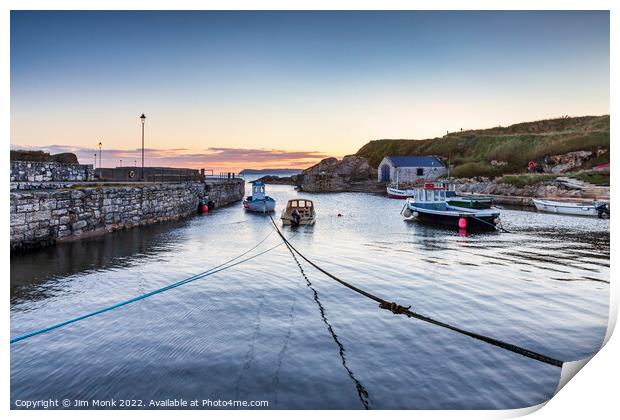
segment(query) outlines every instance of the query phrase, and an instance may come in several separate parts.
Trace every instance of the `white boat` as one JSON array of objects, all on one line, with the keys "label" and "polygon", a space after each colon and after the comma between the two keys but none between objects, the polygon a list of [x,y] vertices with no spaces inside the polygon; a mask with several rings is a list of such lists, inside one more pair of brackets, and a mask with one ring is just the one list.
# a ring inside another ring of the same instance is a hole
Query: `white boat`
[{"label": "white boat", "polygon": [[283,225],[289,225],[293,226],[304,225],[312,225],[315,223],[316,217],[315,209],[312,201],[307,199],[292,199],[288,201],[286,208],[282,211],[281,218]]},{"label": "white boat", "polygon": [[387,186],[387,194],[389,198],[401,199],[405,199],[413,196],[414,192],[413,190],[407,190],[399,189],[396,187]]},{"label": "white boat", "polygon": [[592,216],[601,218],[606,215],[609,216],[609,208],[606,203],[600,202],[578,203],[552,201],[550,200],[532,199],[533,202],[537,209],[537,210],[552,213],[585,216]]}]

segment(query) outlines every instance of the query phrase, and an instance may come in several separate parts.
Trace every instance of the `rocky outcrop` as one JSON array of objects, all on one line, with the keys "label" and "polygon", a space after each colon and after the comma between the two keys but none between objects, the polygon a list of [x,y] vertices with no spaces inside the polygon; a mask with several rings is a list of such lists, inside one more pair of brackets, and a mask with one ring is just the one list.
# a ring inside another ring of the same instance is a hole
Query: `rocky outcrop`
[{"label": "rocky outcrop", "polygon": [[377,174],[377,170],[370,166],[366,158],[354,155],[349,155],[340,160],[336,158],[328,158],[305,170],[301,174],[297,176],[297,185],[301,190],[311,192],[335,192],[358,191],[365,190],[370,192],[373,190],[383,189],[384,186],[376,182]]},{"label": "rocky outcrop", "polygon": [[546,181],[528,185],[520,186],[488,180],[458,179],[456,185],[456,191],[460,193],[467,193],[485,195],[490,195],[512,197],[555,198],[598,199],[606,200],[609,199],[609,187],[592,187],[585,183],[568,182],[559,177],[557,180]]},{"label": "rocky outcrop", "polygon": [[266,184],[285,185],[296,185],[297,175],[289,176],[282,176],[282,177],[274,175],[266,175],[256,180],[262,182]]},{"label": "rocky outcrop", "polygon": [[586,160],[590,159],[593,154],[592,151],[575,151],[567,153],[553,156],[548,156],[544,158],[543,169],[544,167],[545,172],[552,173],[563,173],[582,166],[582,165]]}]

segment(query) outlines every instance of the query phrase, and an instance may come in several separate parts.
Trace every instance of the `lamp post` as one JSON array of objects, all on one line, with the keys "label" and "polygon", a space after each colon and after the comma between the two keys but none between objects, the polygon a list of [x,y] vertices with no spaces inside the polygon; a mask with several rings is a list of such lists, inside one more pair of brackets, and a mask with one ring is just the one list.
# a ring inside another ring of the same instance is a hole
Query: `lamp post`
[{"label": "lamp post", "polygon": [[96,165],[97,161],[97,153],[94,153],[94,169],[98,168],[97,167]]},{"label": "lamp post", "polygon": [[122,159],[120,159],[120,166],[122,169]]},{"label": "lamp post", "polygon": [[142,160],[141,165],[142,163],[141,174],[141,178],[143,182],[144,180],[144,132],[144,128],[146,117],[144,113],[142,113],[140,117],[142,129]]},{"label": "lamp post", "polygon": [[102,160],[101,162],[102,155],[101,157],[102,142],[99,142],[98,147],[99,145],[99,168],[103,167],[102,166]]}]

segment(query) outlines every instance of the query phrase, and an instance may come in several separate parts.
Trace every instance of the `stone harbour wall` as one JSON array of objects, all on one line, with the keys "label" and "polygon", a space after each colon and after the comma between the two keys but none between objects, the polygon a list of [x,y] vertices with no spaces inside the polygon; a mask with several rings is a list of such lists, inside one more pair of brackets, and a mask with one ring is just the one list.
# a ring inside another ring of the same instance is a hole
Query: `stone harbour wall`
[{"label": "stone harbour wall", "polygon": [[205,183],[205,193],[208,198],[208,201],[211,202],[210,207],[217,208],[231,204],[233,202],[241,200],[245,194],[245,180],[237,178],[235,179],[230,179],[222,181],[220,180],[213,181],[207,180]]},{"label": "stone harbour wall", "polygon": [[68,188],[45,190],[15,190],[10,193],[11,232],[10,237],[11,250],[25,250],[54,244],[58,240],[73,239],[89,235],[108,232],[182,218],[196,213],[200,201],[213,201],[212,207],[216,208],[240,200],[244,195],[227,183],[223,182],[207,186],[202,182],[106,186],[92,186],[81,184]]},{"label": "stone harbour wall", "polygon": [[11,183],[22,182],[38,182],[83,181],[90,181],[94,179],[94,172],[93,165],[71,164],[52,162],[18,161],[11,161]]}]

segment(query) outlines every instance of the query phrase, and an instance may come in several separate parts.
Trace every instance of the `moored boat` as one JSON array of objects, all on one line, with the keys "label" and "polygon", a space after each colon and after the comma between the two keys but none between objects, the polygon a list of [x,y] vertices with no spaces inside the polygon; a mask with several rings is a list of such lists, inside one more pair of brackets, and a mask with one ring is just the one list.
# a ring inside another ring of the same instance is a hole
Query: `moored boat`
[{"label": "moored boat", "polygon": [[248,211],[266,213],[274,211],[276,203],[274,199],[270,197],[265,195],[265,185],[263,182],[257,181],[252,183],[252,195],[247,197],[243,200],[243,204],[244,208]]},{"label": "moored boat", "polygon": [[532,201],[538,210],[546,212],[569,215],[588,216],[592,216],[601,218],[606,216],[609,217],[610,213],[609,206],[603,202],[587,202],[583,203],[554,201],[550,200],[532,199]]},{"label": "moored boat", "polygon": [[413,191],[414,190],[407,190],[399,189],[396,187],[388,186],[386,190],[389,198],[400,199],[405,199],[409,197],[412,197]]},{"label": "moored boat", "polygon": [[316,219],[316,215],[314,205],[312,201],[307,199],[292,199],[288,201],[286,208],[282,211],[281,218],[283,225],[289,225],[293,226],[304,225],[313,225]]},{"label": "moored boat", "polygon": [[436,186],[434,183],[428,183],[422,188],[414,189],[414,196],[407,199],[406,203],[401,212],[402,215],[407,219],[417,220],[421,222],[461,228],[494,229],[499,222],[500,213],[498,209],[488,208],[483,209],[462,207],[449,204],[446,189],[441,185]]}]

